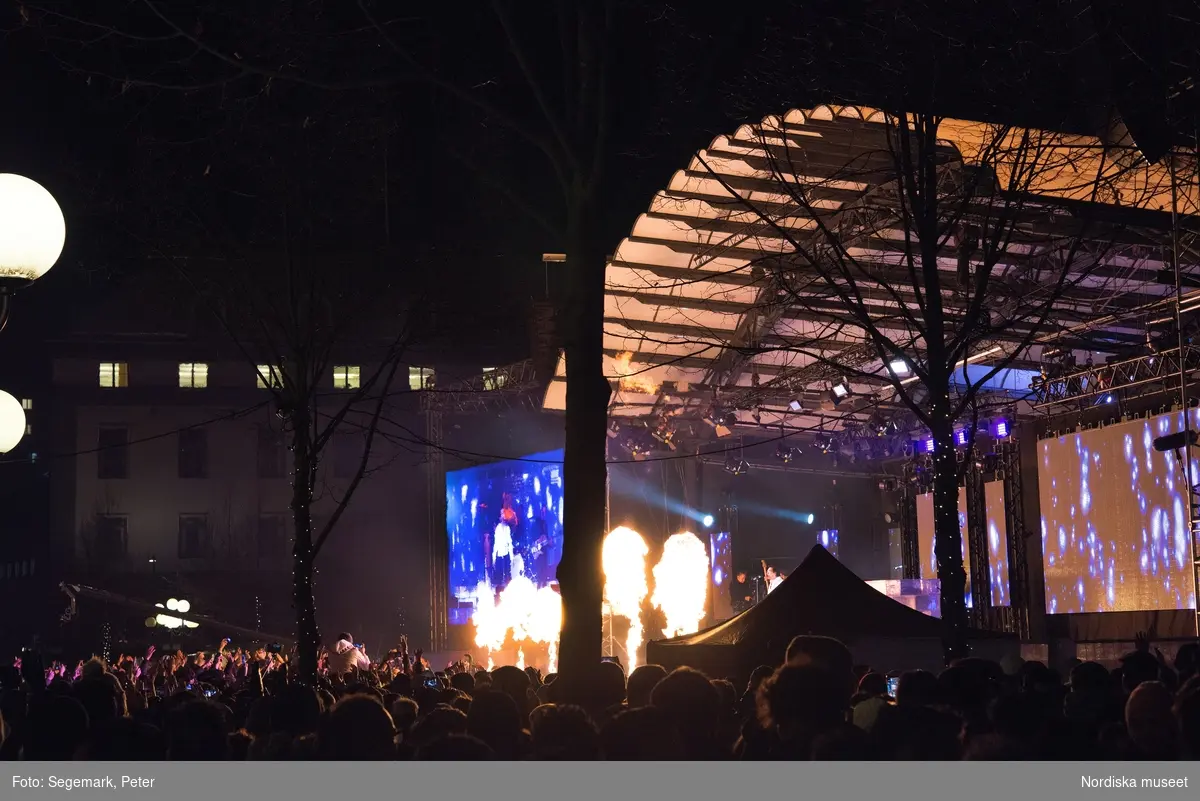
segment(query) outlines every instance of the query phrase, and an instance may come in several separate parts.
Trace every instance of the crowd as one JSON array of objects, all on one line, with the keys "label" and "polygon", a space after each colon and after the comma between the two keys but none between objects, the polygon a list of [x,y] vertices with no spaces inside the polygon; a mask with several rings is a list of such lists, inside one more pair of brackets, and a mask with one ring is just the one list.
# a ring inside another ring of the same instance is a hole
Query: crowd
[{"label": "crowd", "polygon": [[761,666],[743,686],[690,669],[642,665],[628,674],[614,661],[600,664],[586,707],[560,703],[554,676],[510,666],[484,671],[467,659],[435,672],[419,651],[411,655],[405,642],[375,662],[345,633],[321,660],[322,678],[316,684],[295,682],[292,661],[280,648],[236,649],[226,640],[214,653],[120,656],[108,664],[97,657],[69,669],[62,664],[43,665],[37,654],[26,654],[0,675],[0,760],[726,760],[1164,760],[1200,758],[1200,646],[1187,644],[1170,661],[1144,641],[1112,671],[1095,662],[1077,662],[1065,678],[1038,661],[1005,666],[968,658],[938,673],[903,672],[893,686],[886,676],[856,664],[844,644],[824,637],[796,637],[781,666]]}]

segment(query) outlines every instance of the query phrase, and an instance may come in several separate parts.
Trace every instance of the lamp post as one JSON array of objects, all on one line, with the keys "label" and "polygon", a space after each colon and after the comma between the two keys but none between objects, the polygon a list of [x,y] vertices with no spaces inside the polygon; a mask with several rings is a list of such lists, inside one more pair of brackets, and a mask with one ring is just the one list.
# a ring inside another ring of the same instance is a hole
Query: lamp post
[{"label": "lamp post", "polygon": [[[41,277],[52,268],[60,256],[65,242],[65,222],[61,209],[51,194],[35,181],[11,173],[0,173],[0,332],[8,323],[12,296],[19,290]],[[7,453],[18,445],[26,430],[25,414],[20,402],[7,392],[0,391],[0,453]]]},{"label": "lamp post", "polygon": [[4,173],[0,175],[0,331],[8,322],[11,299],[14,293],[41,277],[52,268],[60,256],[65,242],[65,222],[61,209],[51,194],[36,182],[19,175]]}]

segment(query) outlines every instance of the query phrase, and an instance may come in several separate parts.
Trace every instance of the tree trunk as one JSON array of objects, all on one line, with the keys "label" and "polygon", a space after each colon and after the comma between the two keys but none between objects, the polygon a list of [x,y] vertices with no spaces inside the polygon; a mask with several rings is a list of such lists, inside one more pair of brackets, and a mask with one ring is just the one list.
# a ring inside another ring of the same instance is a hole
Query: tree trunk
[{"label": "tree trunk", "polygon": [[314,467],[307,415],[297,411],[293,420],[293,488],[291,505],[294,523],[293,571],[293,603],[296,615],[297,657],[297,679],[306,682],[315,682],[318,676],[318,657],[320,638],[315,612],[313,581],[314,569],[312,519],[312,478]]},{"label": "tree trunk", "polygon": [[610,388],[603,374],[603,327],[605,254],[597,242],[597,225],[586,202],[577,203],[569,222],[566,265],[570,285],[565,317],[567,386],[564,471],[564,547],[558,574],[563,604],[563,620],[559,652],[561,691],[574,702],[587,704],[601,657],[603,576],[602,567],[606,474],[605,449]]},{"label": "tree trunk", "polygon": [[958,514],[958,472],[952,425],[948,422],[931,432],[935,440],[933,489],[935,549],[940,585],[940,599],[944,656],[947,663],[969,656],[966,635],[968,624],[965,594],[966,578],[963,562],[963,543]]}]

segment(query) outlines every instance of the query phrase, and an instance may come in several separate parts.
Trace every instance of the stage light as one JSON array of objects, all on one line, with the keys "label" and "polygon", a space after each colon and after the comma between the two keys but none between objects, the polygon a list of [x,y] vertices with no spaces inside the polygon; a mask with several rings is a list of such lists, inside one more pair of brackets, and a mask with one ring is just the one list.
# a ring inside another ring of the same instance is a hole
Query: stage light
[{"label": "stage light", "polygon": [[960,429],[954,432],[954,440],[956,445],[960,447],[964,447],[968,444],[969,434],[966,429]]},{"label": "stage light", "polygon": [[801,399],[797,396],[792,398],[789,402],[789,409],[794,412],[799,412],[802,408],[802,403]]},{"label": "stage light", "polygon": [[933,438],[929,438],[922,441],[920,449],[923,453],[931,454],[935,452],[936,448],[936,442]]},{"label": "stage light", "polygon": [[705,514],[701,520],[702,524],[706,527],[710,527],[714,524],[715,520],[714,516],[710,514]]},{"label": "stage light", "polygon": [[898,377],[905,377],[911,372],[907,361],[903,359],[897,359],[891,361],[889,364],[889,368],[894,375]]},{"label": "stage light", "polygon": [[830,392],[830,396],[835,405],[846,398],[851,394],[851,389],[848,383],[843,379],[832,385]]},{"label": "stage light", "polygon": [[805,521],[808,525],[812,525],[815,521],[815,514],[810,513],[805,517]]},{"label": "stage light", "polygon": [[1156,451],[1160,452],[1175,451],[1185,447],[1195,445],[1200,437],[1200,435],[1195,430],[1189,430],[1177,432],[1172,434],[1159,437],[1153,440],[1153,445]]},{"label": "stage light", "polygon": [[187,613],[190,609],[190,602],[186,600],[180,600],[177,602],[176,611],[183,613]]},{"label": "stage light", "polygon": [[166,608],[171,611],[180,611],[179,606],[179,601],[174,598],[170,598],[166,603]]},{"label": "stage light", "polygon": [[1010,425],[1008,421],[1004,419],[1000,419],[993,421],[992,430],[993,437],[999,439],[1007,438],[1011,434]]},{"label": "stage light", "polygon": [[736,458],[727,459],[724,467],[725,471],[734,476],[739,476],[743,475],[749,471],[749,465],[744,459]]}]

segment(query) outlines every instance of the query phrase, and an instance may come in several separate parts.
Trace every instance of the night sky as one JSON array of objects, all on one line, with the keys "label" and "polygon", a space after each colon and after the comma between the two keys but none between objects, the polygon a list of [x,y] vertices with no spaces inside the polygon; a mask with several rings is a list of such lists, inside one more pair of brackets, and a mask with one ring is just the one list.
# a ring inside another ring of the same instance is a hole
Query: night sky
[{"label": "night sky", "polygon": [[[24,353],[162,270],[161,253],[200,255],[213,248],[268,248],[277,244],[284,199],[312,219],[310,235],[322,247],[357,252],[387,252],[434,300],[476,322],[486,336],[525,342],[524,309],[543,284],[539,253],[556,250],[561,203],[546,161],[497,123],[410,73],[355,3],[306,3],[284,19],[268,0],[240,4],[236,19],[221,4],[168,0],[152,5],[49,0],[24,11],[5,8],[0,170],[23,173],[45,184],[61,202],[68,221],[68,249],[50,277],[22,295],[0,355],[9,354],[18,335]],[[828,0],[746,7],[705,1],[692,3],[615,3],[613,182],[603,221],[614,248],[657,188],[712,136],[772,112],[829,101],[931,108],[951,115],[1093,130],[1106,116],[1113,71],[1084,2],[936,3],[850,3]],[[537,108],[488,2],[430,4],[400,19],[374,18],[398,44],[445,80],[466,87],[521,119],[538,123]],[[550,106],[559,102],[557,35],[551,3],[516,4],[512,21],[534,71],[544,78]],[[214,49],[260,65],[281,64],[323,87],[243,72],[185,42],[145,42],[166,30],[147,10],[158,9]],[[548,225],[521,211],[517,196]]]}]

